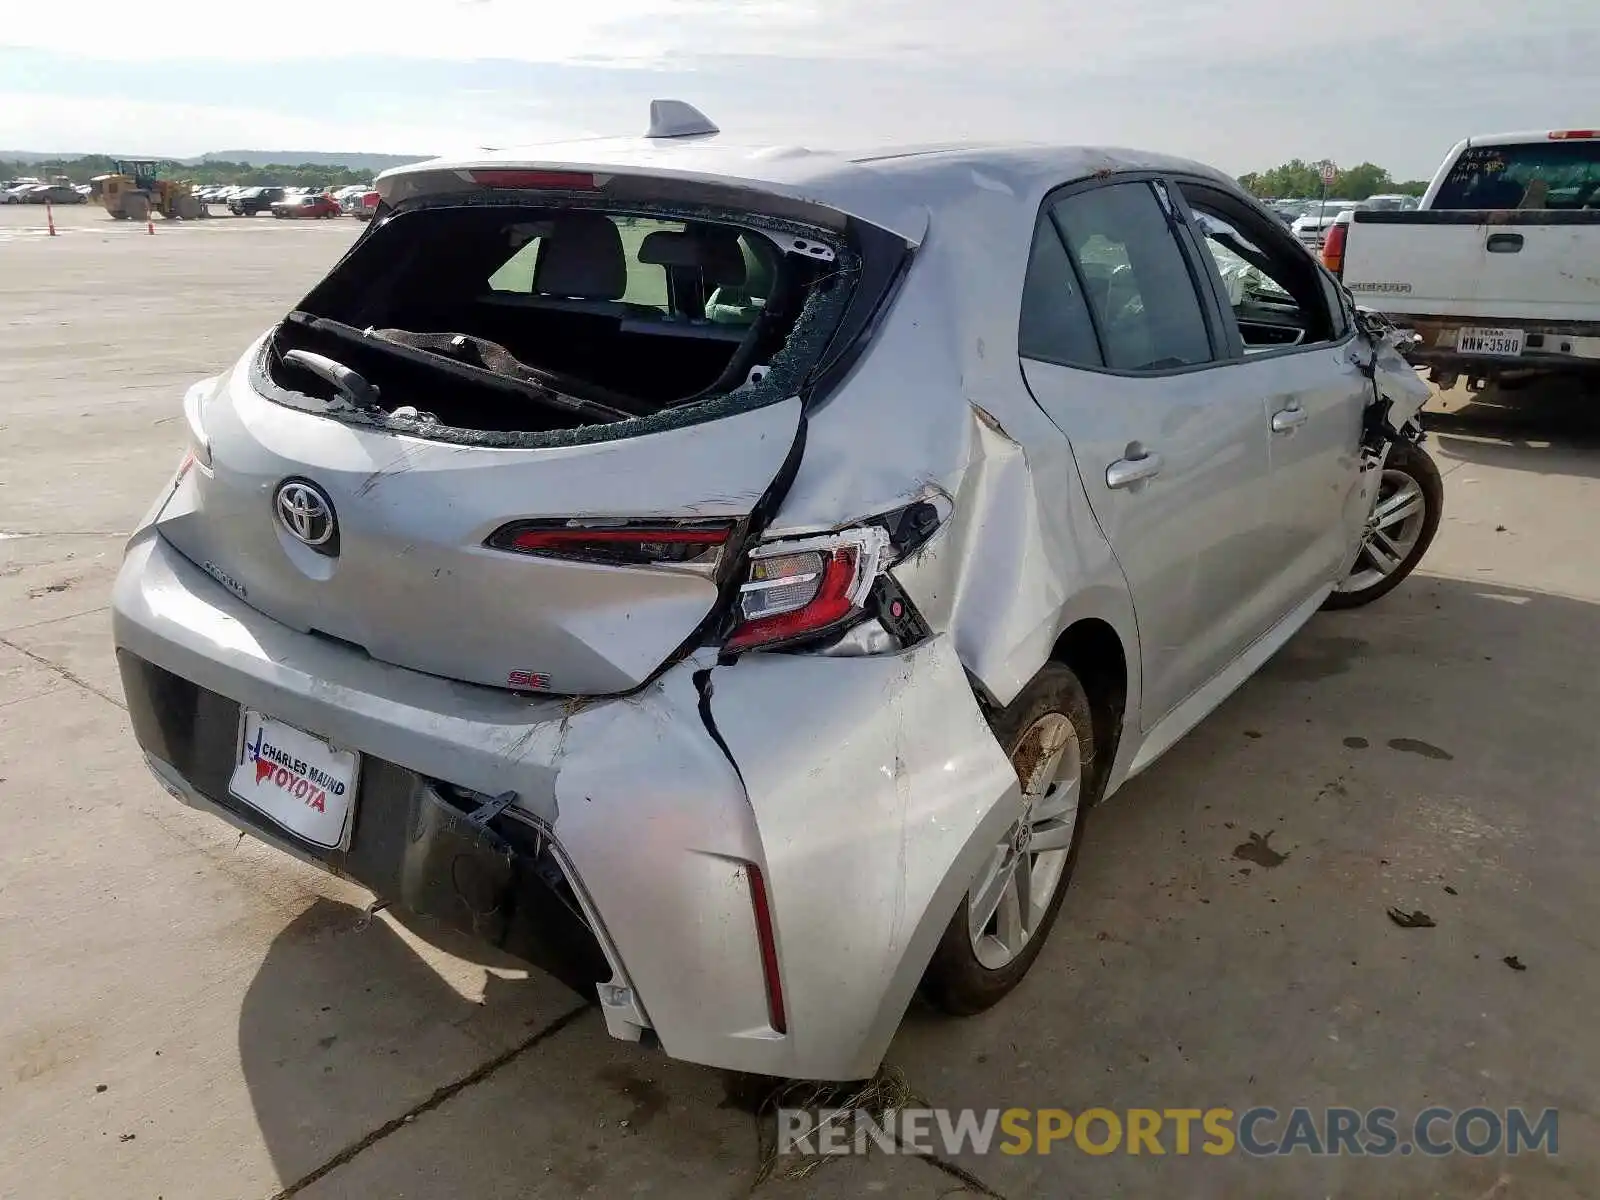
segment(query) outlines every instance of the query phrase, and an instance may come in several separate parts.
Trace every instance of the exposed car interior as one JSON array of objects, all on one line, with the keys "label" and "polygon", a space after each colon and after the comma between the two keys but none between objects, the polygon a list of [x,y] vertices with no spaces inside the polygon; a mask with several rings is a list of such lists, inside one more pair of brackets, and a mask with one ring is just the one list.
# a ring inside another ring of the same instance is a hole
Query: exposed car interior
[{"label": "exposed car interior", "polygon": [[1252,213],[1246,206],[1224,193],[1186,184],[1181,189],[1195,217],[1226,293],[1225,298],[1236,318],[1246,354],[1332,340],[1335,331],[1323,295],[1316,264],[1308,254],[1267,217]]},{"label": "exposed car interior", "polygon": [[409,407],[454,427],[485,430],[542,430],[638,416],[724,394],[754,379],[779,352],[812,293],[832,287],[831,263],[785,254],[762,232],[716,221],[583,209],[479,204],[428,208],[398,214],[377,227],[277,331],[269,366],[274,383],[324,399],[359,399],[325,363],[353,372],[372,389],[366,396],[387,411]]}]

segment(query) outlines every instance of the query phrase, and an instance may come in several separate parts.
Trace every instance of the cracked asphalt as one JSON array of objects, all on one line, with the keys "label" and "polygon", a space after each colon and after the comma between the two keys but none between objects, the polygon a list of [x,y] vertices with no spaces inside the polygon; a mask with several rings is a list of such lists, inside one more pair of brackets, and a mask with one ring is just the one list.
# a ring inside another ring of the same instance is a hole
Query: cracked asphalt
[{"label": "cracked asphalt", "polygon": [[[1596,719],[1600,714],[1600,389],[1536,388],[1437,398],[1429,443],[1446,475],[1447,517],[1422,573],[1368,611],[1322,615],[1165,759],[1094,815],[1062,920],[1027,984],[998,1010],[958,1023],[913,1006],[889,1060],[928,1104],[990,1108],[1394,1106],[1558,1108],[1559,1154],[1357,1157],[1088,1154],[1066,1143],[1049,1155],[870,1155],[827,1161],[801,1179],[785,1159],[757,1196],[1097,1196],[1584,1197],[1600,1194],[1600,1134],[1593,1077],[1600,978]],[[182,454],[178,402],[187,383],[221,368],[313,283],[355,235],[354,223],[218,220],[145,232],[88,209],[64,210],[50,239],[36,209],[0,209],[0,1196],[51,1198],[747,1196],[761,1167],[761,1127],[715,1074],[606,1037],[598,1013],[556,982],[389,911],[368,914],[370,898],[172,802],[147,775],[127,727],[108,637],[107,598],[123,539]],[[1434,922],[1402,928],[1389,909]]]}]

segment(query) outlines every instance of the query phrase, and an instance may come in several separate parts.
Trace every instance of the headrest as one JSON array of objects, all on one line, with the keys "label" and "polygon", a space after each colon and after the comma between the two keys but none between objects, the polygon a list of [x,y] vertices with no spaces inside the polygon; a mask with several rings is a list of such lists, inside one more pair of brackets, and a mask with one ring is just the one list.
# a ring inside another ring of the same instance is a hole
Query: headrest
[{"label": "headrest", "polygon": [[649,234],[641,241],[638,258],[641,263],[671,267],[693,267],[701,269],[703,283],[710,287],[729,287],[743,285],[746,277],[745,263],[736,232],[730,229],[703,229],[685,232],[657,231]]},{"label": "headrest", "polygon": [[611,219],[600,213],[578,212],[555,217],[551,232],[543,238],[538,255],[532,286],[534,292],[545,295],[596,300],[618,300],[627,290],[626,260],[620,233]]}]

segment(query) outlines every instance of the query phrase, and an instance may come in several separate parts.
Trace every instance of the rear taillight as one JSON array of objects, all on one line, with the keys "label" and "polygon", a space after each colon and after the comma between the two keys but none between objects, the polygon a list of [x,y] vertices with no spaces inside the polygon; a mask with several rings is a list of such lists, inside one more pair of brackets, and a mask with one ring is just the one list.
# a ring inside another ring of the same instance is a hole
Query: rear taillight
[{"label": "rear taillight", "polygon": [[1328,229],[1322,249],[1322,260],[1324,265],[1338,277],[1342,277],[1343,260],[1348,228],[1348,224],[1336,223]]},{"label": "rear taillight", "polygon": [[1551,131],[1548,135],[1550,140],[1575,140],[1600,138],[1600,130],[1590,129],[1576,129],[1570,130]]},{"label": "rear taillight", "polygon": [[772,543],[751,550],[749,578],[739,590],[737,624],[723,647],[731,651],[790,644],[844,628],[860,617],[891,541],[888,532],[879,526],[867,526],[825,536]]},{"label": "rear taillight", "polygon": [[714,568],[732,532],[731,522],[586,524],[576,521],[521,521],[502,526],[485,541],[492,548],[535,556],[617,566],[687,565]]}]

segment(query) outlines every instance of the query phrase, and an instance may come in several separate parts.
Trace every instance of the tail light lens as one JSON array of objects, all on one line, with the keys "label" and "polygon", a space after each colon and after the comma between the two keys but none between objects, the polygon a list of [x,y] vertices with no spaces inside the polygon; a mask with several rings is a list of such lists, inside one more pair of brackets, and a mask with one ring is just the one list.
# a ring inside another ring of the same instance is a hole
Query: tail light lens
[{"label": "tail light lens", "polygon": [[569,521],[521,521],[505,525],[490,536],[485,543],[492,548],[535,556],[615,566],[681,565],[713,570],[732,531],[732,523],[626,523],[610,525],[595,525]]},{"label": "tail light lens", "polygon": [[1334,223],[1327,232],[1322,250],[1322,260],[1324,265],[1337,276],[1342,278],[1343,259],[1349,225],[1342,223]]},{"label": "tail light lens", "polygon": [[750,579],[739,589],[738,623],[724,645],[727,650],[775,647],[813,638],[858,620],[890,544],[889,534],[879,526],[868,526],[821,537],[771,543],[750,551]]}]

